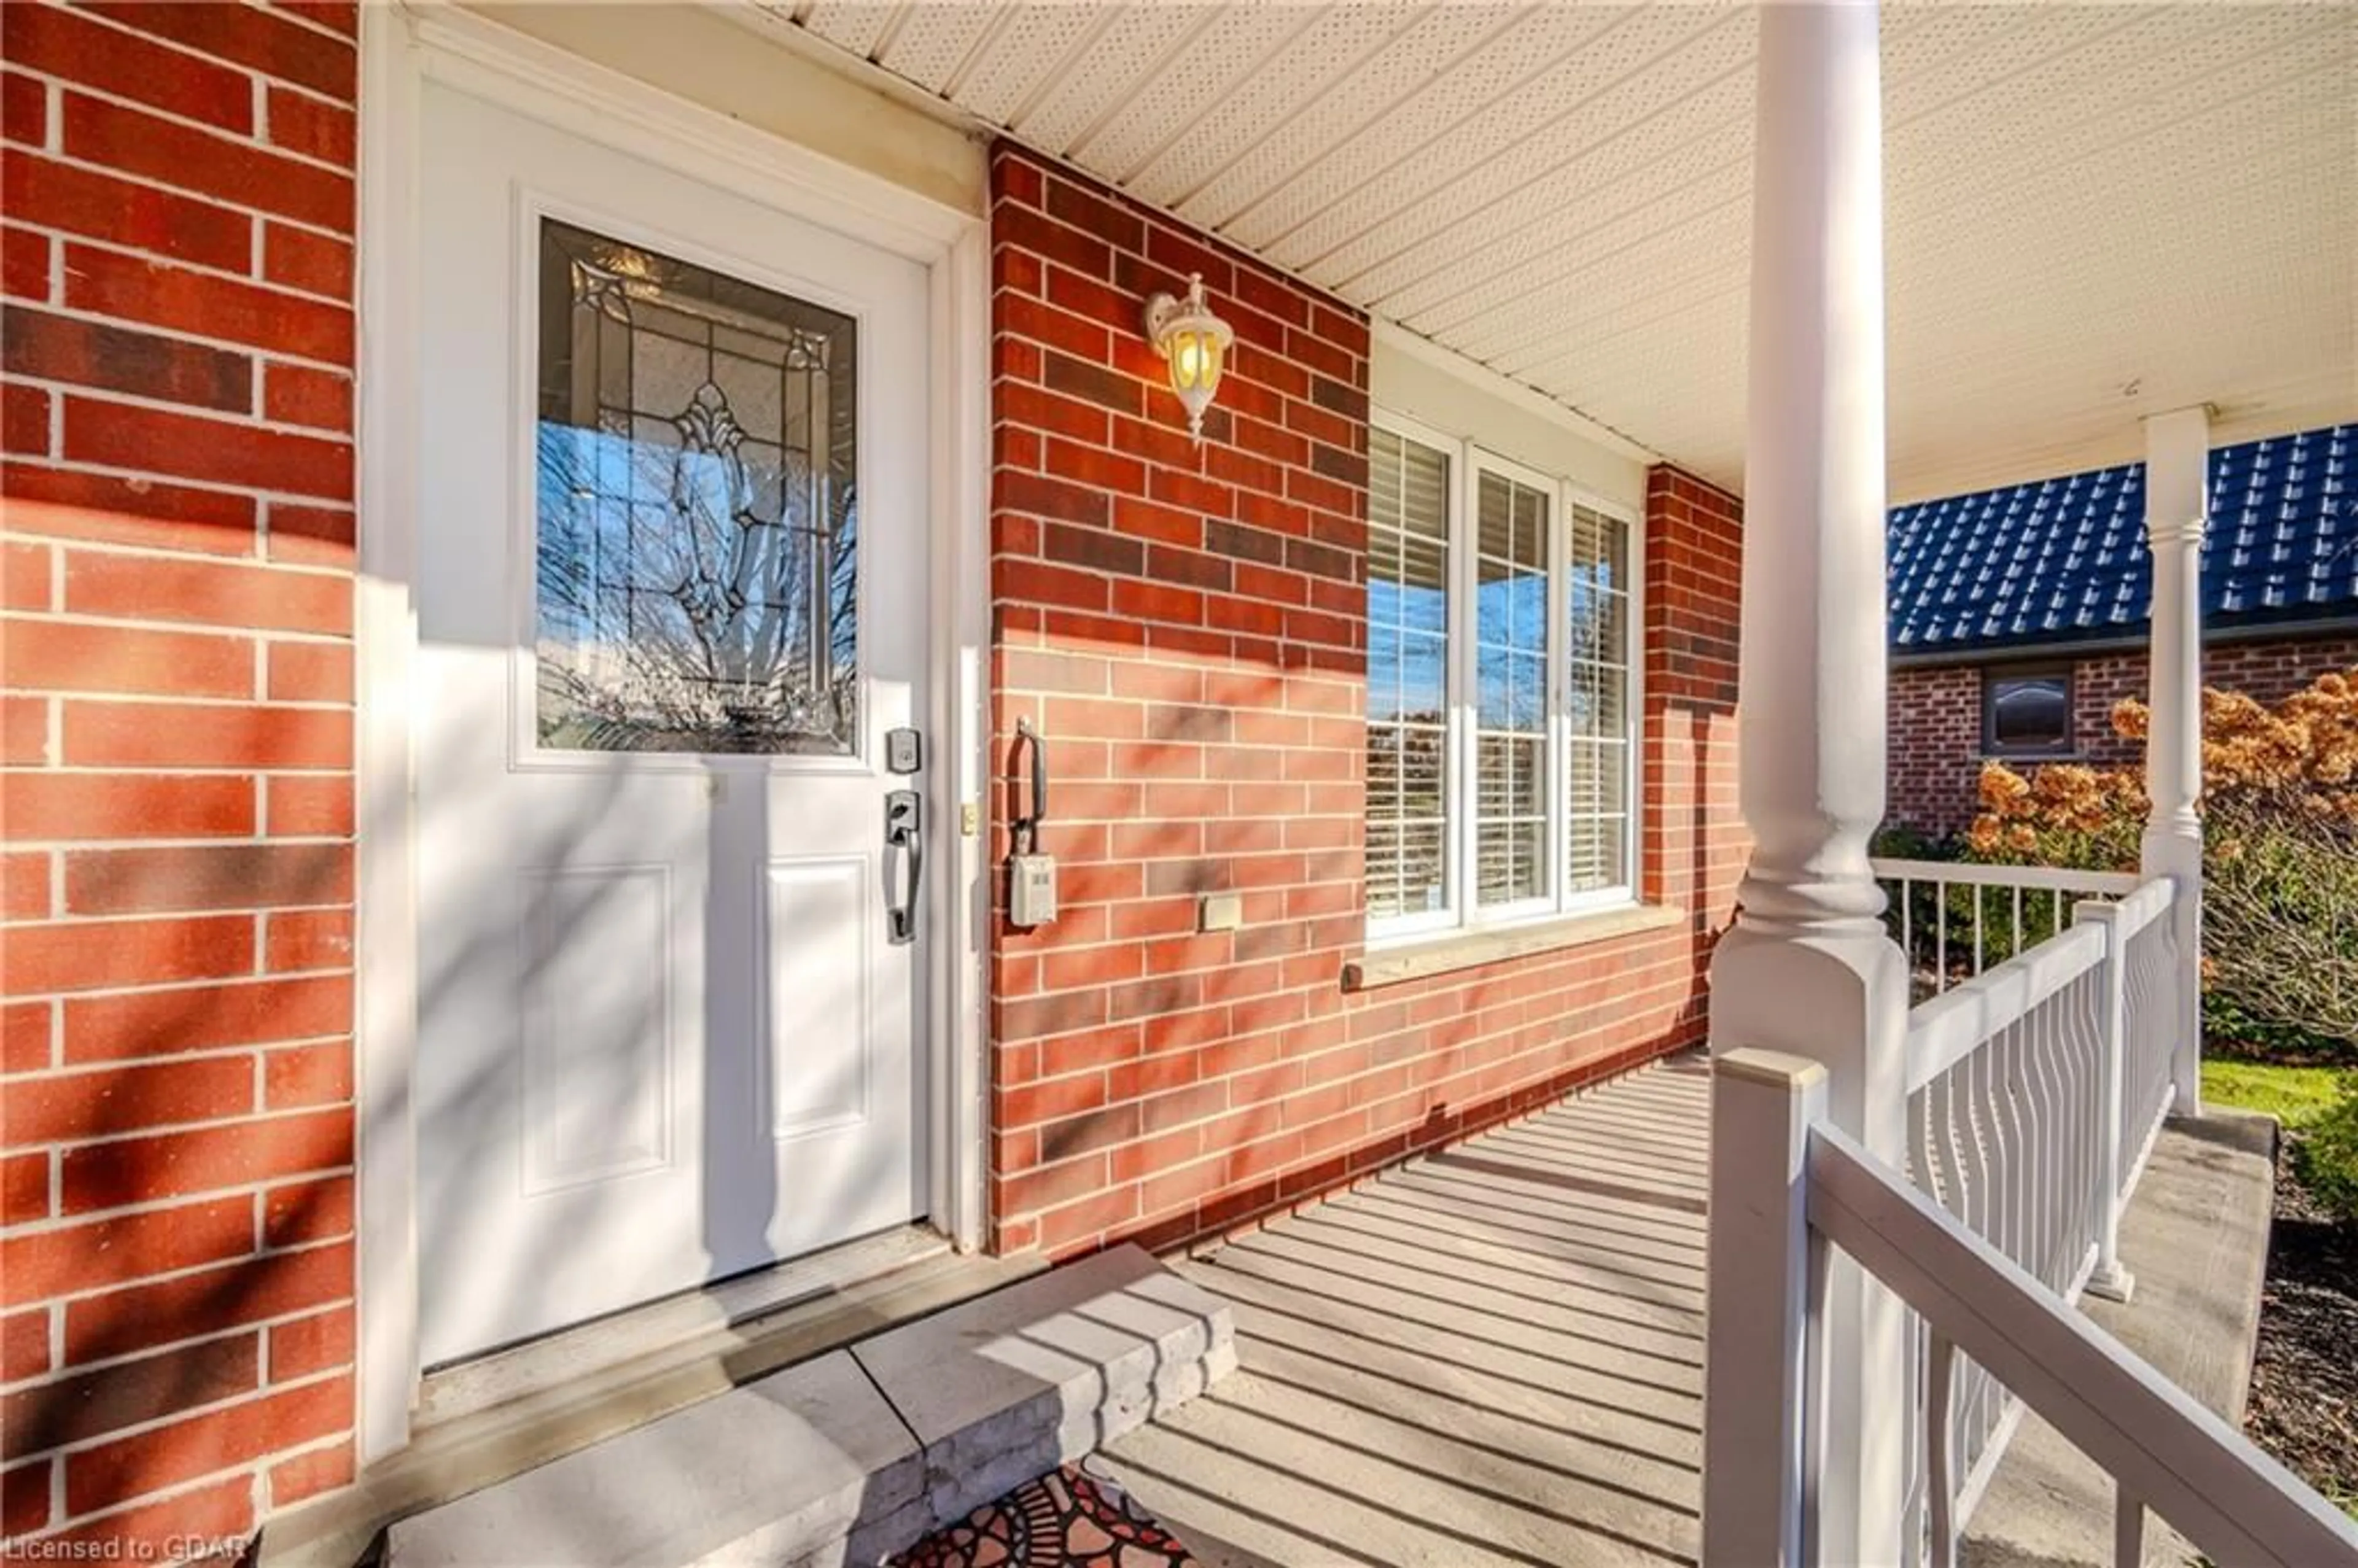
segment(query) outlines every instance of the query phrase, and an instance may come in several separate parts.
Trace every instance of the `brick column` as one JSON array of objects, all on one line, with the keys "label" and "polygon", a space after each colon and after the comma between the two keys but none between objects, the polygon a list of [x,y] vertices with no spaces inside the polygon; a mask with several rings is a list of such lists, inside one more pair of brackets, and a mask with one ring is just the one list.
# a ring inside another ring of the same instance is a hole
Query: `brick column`
[{"label": "brick column", "polygon": [[79,7],[12,4],[0,10],[5,155],[5,680],[0,838],[5,839],[5,1238],[0,1238],[0,1413],[5,1534],[137,1541],[245,1532],[266,1512],[350,1477],[352,1405],[352,643],[355,8],[350,5]]}]

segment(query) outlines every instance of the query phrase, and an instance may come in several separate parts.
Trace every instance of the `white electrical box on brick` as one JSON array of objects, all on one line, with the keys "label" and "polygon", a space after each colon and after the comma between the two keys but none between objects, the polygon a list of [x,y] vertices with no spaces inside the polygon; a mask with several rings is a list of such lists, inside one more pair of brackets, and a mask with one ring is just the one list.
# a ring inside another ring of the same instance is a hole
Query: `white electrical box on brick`
[{"label": "white electrical box on brick", "polygon": [[1053,923],[1057,914],[1056,863],[1054,856],[1033,853],[1011,856],[1010,922],[1016,926],[1030,927]]}]

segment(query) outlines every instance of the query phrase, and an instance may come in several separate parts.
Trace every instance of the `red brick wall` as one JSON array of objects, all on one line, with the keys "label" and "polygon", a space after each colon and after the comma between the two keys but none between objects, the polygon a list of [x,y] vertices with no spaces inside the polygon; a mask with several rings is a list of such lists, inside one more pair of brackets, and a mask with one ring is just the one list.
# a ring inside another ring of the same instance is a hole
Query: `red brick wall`
[{"label": "red brick wall", "polygon": [[348,1478],[352,1465],[352,720],[354,7],[8,4],[0,12],[5,149],[5,570],[0,987],[5,992],[5,1233],[0,1235],[0,1534],[113,1538],[245,1532],[264,1512]]},{"label": "red brick wall", "polygon": [[[1014,721],[1027,717],[1050,737],[1056,784],[1046,848],[1062,862],[1062,918],[1031,932],[997,925],[990,967],[995,1068],[992,1172],[997,1244],[1068,1253],[1126,1237],[1159,1247],[1225,1229],[1541,1101],[1588,1078],[1701,1037],[1702,948],[1725,917],[1740,845],[1731,829],[1736,520],[1729,500],[1682,476],[1658,475],[1650,528],[1648,727],[1650,890],[1694,901],[1688,926],[1354,994],[1339,983],[1362,938],[1367,327],[1355,312],[1004,143],[993,157],[995,401],[993,711],[1003,794],[994,805],[993,851],[1002,855],[1017,784]],[[1198,449],[1138,327],[1142,298],[1197,270],[1239,341]],[[1197,894],[1241,892],[1242,929],[1198,935]]]},{"label": "red brick wall", "polygon": [[1979,665],[1896,667],[1889,672],[1886,824],[1935,832],[1948,831],[1971,819],[1981,758],[1980,693],[1983,680]]},{"label": "red brick wall", "polygon": [[[1692,953],[1698,969],[1705,959],[1704,935],[1725,925],[1752,842],[1739,815],[1736,713],[1742,550],[1740,501],[1674,467],[1659,466],[1650,473],[1646,516],[1644,604],[1645,826],[1642,897],[1689,910],[1698,917]],[[1693,1021],[1699,1032],[1703,1014],[1697,995]]]},{"label": "red brick wall", "polygon": [[[1981,666],[1916,666],[1891,672],[1889,742],[1890,783],[1887,821],[1935,831],[1953,831],[1969,824],[1975,811],[1976,784],[1981,766]],[[2309,685],[2322,673],[2358,668],[2358,637],[2213,643],[2204,653],[2205,685],[2272,703]],[[2149,690],[2147,659],[2141,651],[2073,660],[2074,759],[2103,766],[2142,765],[2142,748],[2114,734],[2109,714],[2122,697],[2146,698]]]}]

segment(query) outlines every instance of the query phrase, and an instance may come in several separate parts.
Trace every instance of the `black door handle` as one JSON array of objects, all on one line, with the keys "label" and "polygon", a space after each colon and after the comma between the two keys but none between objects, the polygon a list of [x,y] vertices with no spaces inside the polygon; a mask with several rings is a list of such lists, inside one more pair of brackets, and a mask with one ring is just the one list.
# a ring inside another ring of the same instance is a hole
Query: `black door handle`
[{"label": "black door handle", "polygon": [[1026,853],[1036,850],[1039,826],[1046,818],[1049,784],[1044,737],[1032,727],[1028,718],[1018,718],[1016,727],[1019,739],[1028,742],[1030,752],[1030,811],[1013,825],[1012,833],[1016,852]]}]

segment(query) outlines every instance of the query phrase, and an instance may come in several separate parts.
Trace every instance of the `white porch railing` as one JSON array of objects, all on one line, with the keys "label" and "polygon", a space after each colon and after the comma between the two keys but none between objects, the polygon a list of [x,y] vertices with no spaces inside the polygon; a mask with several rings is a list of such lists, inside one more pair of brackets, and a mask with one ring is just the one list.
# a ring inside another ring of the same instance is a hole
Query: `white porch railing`
[{"label": "white porch railing", "polygon": [[[2102,1293],[2125,1300],[2130,1283],[2117,1259],[2118,1224],[2168,1108],[2173,1026],[2168,880],[2134,886],[2117,902],[2082,901],[2055,935],[1914,1009],[1907,1039],[1909,1174],[1946,1212],[2068,1303],[2091,1283]],[[1911,1424],[1909,1510],[1927,1509],[1935,1538],[1950,1538],[1968,1520],[2019,1419],[2021,1403],[1976,1362],[1945,1368],[1920,1325],[1916,1361],[1920,1421]],[[1934,1458],[1953,1486],[1936,1485]]]},{"label": "white porch railing", "polygon": [[1964,975],[1981,975],[1991,962],[2001,961],[2060,934],[2068,923],[2066,910],[2085,898],[2121,899],[2137,889],[2140,878],[2133,873],[1877,858],[1871,861],[1873,875],[1887,894],[1891,935],[1909,958],[1921,991],[1942,992]]},{"label": "white porch railing", "polygon": [[[2341,1526],[2345,1557],[2320,1557],[2308,1490],[2070,1311],[2083,1288],[2125,1299],[2131,1284],[2117,1258],[2119,1219],[2172,1100],[2180,981],[2169,881],[1878,861],[1877,874],[1898,882],[1954,882],[2036,915],[2039,892],[2057,901],[2047,936],[1941,991],[1911,1011],[1907,1040],[1907,1170],[1894,1173],[1790,1105],[1769,1104],[1748,1061],[1801,1065],[1794,1058],[1732,1051],[1715,1085],[1705,1531],[1705,1568],[1768,1561],[1762,1474],[1804,1428],[1765,1430],[1722,1419],[1733,1401],[1756,1402],[1764,1391],[1758,1357],[1798,1377],[1812,1324],[1806,1282],[1831,1238],[1913,1307],[1905,1441],[1892,1478],[1904,1498],[1902,1537],[1945,1568],[2027,1405],[2039,1410],[2124,1483],[2115,1541],[2124,1563],[2136,1563],[2145,1498],[2223,1562],[2358,1562],[2358,1538]],[[2255,1499],[2223,1528],[2195,1508],[2193,1524],[2178,1517],[2184,1492],[2223,1487]],[[1756,1319],[1764,1288],[1794,1289],[1801,1290],[1768,1346]],[[2155,1444],[2201,1463],[2158,1491],[2147,1468]],[[1806,1424],[1803,1376],[1779,1393],[1778,1420]],[[1820,1214],[1822,1165],[1844,1193],[1838,1219]],[[1780,1514],[1818,1491],[1799,1473],[1782,1478],[1801,1490],[1776,1501]],[[1766,1229],[1747,1216],[1765,1189],[1773,1200]],[[2107,896],[2077,902],[2066,925],[2060,900],[2076,892]],[[2093,1384],[2082,1375],[2091,1355],[2111,1368]],[[2197,1532],[2196,1523],[2237,1548],[2228,1556]],[[1892,1247],[1907,1259],[1906,1278],[1886,1266]],[[1876,1192],[1877,1184],[1905,1185],[1905,1202]],[[2028,1361],[2020,1335],[2039,1343]]]},{"label": "white porch railing", "polygon": [[[1790,1054],[1736,1049],[1714,1063],[1711,1301],[1714,1336],[1706,1390],[1704,1568],[1758,1568],[1813,1562],[1818,1489],[1810,1467],[1827,1439],[1809,1408],[1818,1349],[1812,1301],[1836,1249],[1904,1301],[1922,1325],[1934,1398],[1925,1400],[1922,1481],[1932,1507],[1907,1541],[1937,1568],[1952,1568],[1959,1552],[1957,1421],[1965,1405],[1956,1370],[1966,1357],[1986,1380],[2045,1418],[2115,1480],[2115,1563],[2124,1568],[2141,1562],[2144,1512],[2149,1505],[2221,1567],[2358,1568],[2358,1527],[2218,1417],[2085,1320],[2048,1283],[1966,1225],[1910,1177],[1877,1160],[1827,1120],[1825,1069]],[[1900,1483],[1898,1454],[1867,1467]]]}]

